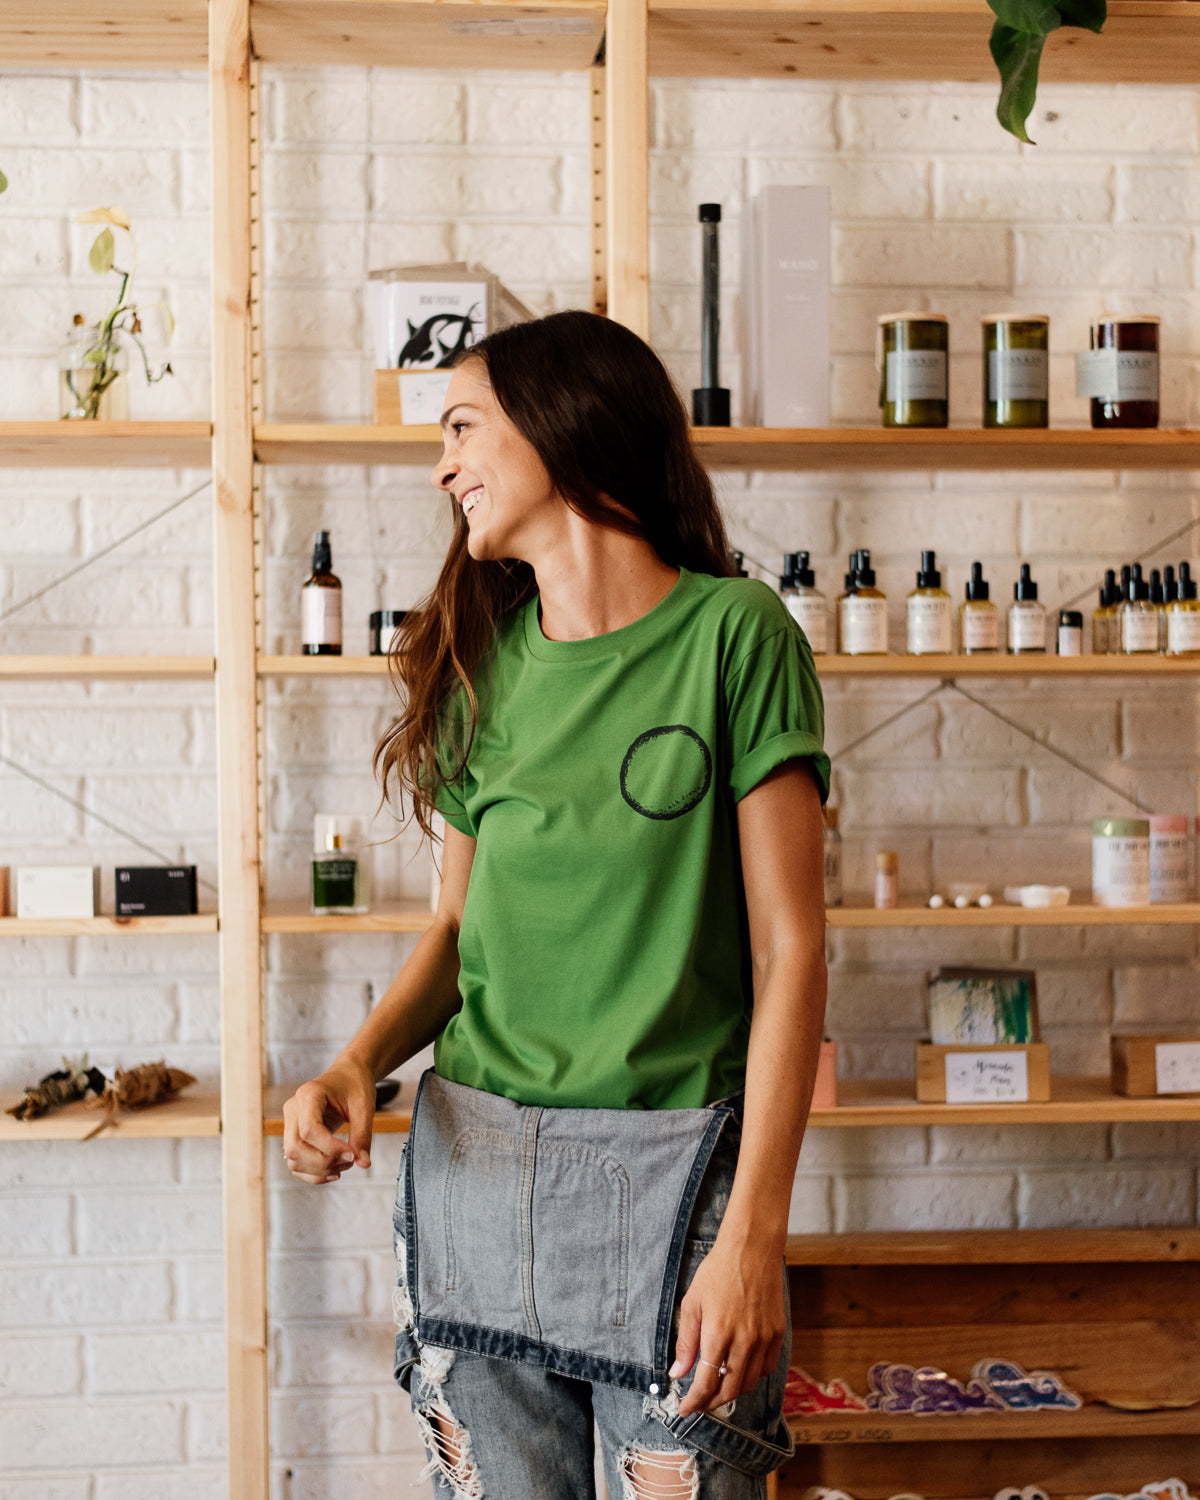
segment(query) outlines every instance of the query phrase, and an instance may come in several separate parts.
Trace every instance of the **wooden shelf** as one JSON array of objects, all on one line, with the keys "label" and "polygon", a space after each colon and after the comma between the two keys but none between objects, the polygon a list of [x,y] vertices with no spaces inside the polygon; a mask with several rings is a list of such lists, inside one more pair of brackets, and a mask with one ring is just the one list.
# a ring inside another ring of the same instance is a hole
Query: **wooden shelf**
[{"label": "wooden shelf", "polygon": [[1151,906],[1108,908],[1081,902],[1057,908],[1031,908],[1009,905],[999,900],[990,908],[969,907],[961,910],[950,905],[934,910],[922,905],[903,904],[896,908],[881,910],[868,906],[846,905],[826,909],[826,919],[828,928],[847,929],[896,929],[974,927],[1119,926],[1142,925],[1191,925],[1200,922],[1200,903],[1158,904]]},{"label": "wooden shelf", "polygon": [[[913,80],[994,81],[988,44],[993,17],[982,0],[765,0],[743,6],[724,0],[650,0],[648,41],[650,73],[679,76],[766,76],[831,80]],[[1041,82],[1089,82],[1191,83],[1200,80],[1200,18],[1177,0],[1109,0],[1107,24],[1101,37],[1072,27],[1049,36],[1040,68]]]},{"label": "wooden shelf", "polygon": [[591,67],[604,37],[605,7],[601,0],[545,0],[533,5],[506,0],[438,0],[434,3],[415,3],[411,0],[251,0],[251,33],[255,55],[263,62],[307,65],[348,64],[363,66],[430,67],[462,69],[581,70]]},{"label": "wooden shelf", "polygon": [[259,656],[256,669],[260,677],[276,677],[295,676],[320,678],[350,676],[388,676],[388,658],[384,656],[302,656]]},{"label": "wooden shelf", "polygon": [[[220,1097],[218,1093],[188,1090],[178,1098],[143,1110],[121,1112],[97,1139],[213,1137],[221,1133]],[[81,1100],[29,1122],[20,1121],[2,1112],[23,1097],[23,1092],[0,1094],[0,1141],[80,1140],[103,1119],[101,1111],[86,1108]]]},{"label": "wooden shelf", "polygon": [[1114,1436],[1147,1437],[1200,1434],[1200,1408],[1130,1413],[1093,1404],[1077,1410],[1003,1411],[947,1416],[858,1412],[836,1413],[826,1417],[789,1419],[789,1425],[799,1443],[823,1445],[1001,1440],[1025,1440],[1033,1438],[1092,1438]]},{"label": "wooden shelf", "polygon": [[[1089,429],[1051,429],[1022,432],[967,429],[928,430],[803,428],[693,428],[693,438],[700,457],[709,468],[780,471],[1051,470],[1200,469],[1200,430],[1093,431]],[[255,457],[263,464],[417,465],[432,467],[442,453],[440,430],[434,425],[395,427],[380,425],[289,424],[257,426],[254,430]],[[1200,38],[1200,16],[1194,25]]]},{"label": "wooden shelf", "polygon": [[[375,1112],[373,1130],[375,1134],[407,1133],[411,1123],[411,1111],[415,1101],[417,1084],[413,1083],[403,1083],[398,1097],[384,1110]],[[264,1099],[263,1135],[268,1136],[281,1136],[283,1132],[282,1106],[299,1085],[278,1085],[267,1088]]]},{"label": "wooden shelf", "polygon": [[[36,422],[0,422],[0,467],[139,467],[206,468],[210,465],[212,428],[209,422],[84,422],[44,421]],[[96,54],[80,59],[81,65],[102,66],[102,59]],[[0,45],[4,39],[3,16],[0,12]],[[96,28],[105,24],[97,19]],[[206,12],[200,8],[202,22]]]},{"label": "wooden shelf", "polygon": [[57,0],[34,8],[23,0],[0,0],[0,54],[8,68],[59,66],[102,68],[117,66],[124,68],[206,67],[208,49],[208,21],[206,0],[123,0],[112,8],[97,5],[91,0]]},{"label": "wooden shelf", "polygon": [[218,932],[218,916],[216,911],[191,915],[124,917],[102,915],[89,918],[20,918],[12,916],[0,917],[0,937],[53,936],[141,936],[210,934]]},{"label": "wooden shelf", "polygon": [[1127,679],[1194,676],[1200,673],[1200,657],[1172,657],[1152,655],[1132,655],[1061,657],[1054,655],[925,655],[850,656],[830,654],[815,657],[818,674],[823,679],[839,677],[961,678],[993,678],[1074,677]]},{"label": "wooden shelf", "polygon": [[63,655],[0,656],[0,680],[77,679],[194,679],[213,678],[216,660],[210,656],[64,656]]},{"label": "wooden shelf", "polygon": [[1129,1098],[1113,1094],[1107,1077],[1051,1076],[1051,1100],[1039,1103],[927,1104],[916,1101],[914,1080],[838,1080],[838,1105],[833,1109],[813,1109],[809,1122],[812,1127],[936,1126],[940,1125],[1132,1123],[1179,1121],[1200,1121],[1200,1096],[1176,1096]]},{"label": "wooden shelf", "polygon": [[425,931],[433,922],[433,912],[421,903],[383,903],[364,914],[315,916],[310,911],[306,900],[290,900],[271,903],[264,911],[261,920],[261,932],[271,934],[292,934],[350,932],[378,933],[387,932],[419,933]]},{"label": "wooden shelf", "polygon": [[1200,1260],[1200,1228],[1148,1228],[1128,1229],[1023,1230],[1018,1236],[1006,1230],[876,1232],[788,1236],[786,1258],[788,1265],[827,1267],[842,1265],[978,1265],[1190,1262]]}]

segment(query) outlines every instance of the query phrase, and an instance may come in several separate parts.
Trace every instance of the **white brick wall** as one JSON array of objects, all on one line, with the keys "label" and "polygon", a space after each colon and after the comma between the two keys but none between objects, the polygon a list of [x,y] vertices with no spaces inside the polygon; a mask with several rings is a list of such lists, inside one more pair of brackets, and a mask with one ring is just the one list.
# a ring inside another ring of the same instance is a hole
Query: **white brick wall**
[{"label": "white brick wall", "polygon": [[[1069,365],[1093,315],[1109,306],[1163,311],[1164,425],[1200,422],[1200,317],[1192,236],[1200,177],[1195,99],[1176,89],[1044,89],[1029,151],[995,127],[992,88],[656,82],[652,94],[653,334],[685,391],[698,368],[696,202],[725,204],[725,368],[737,400],[738,225],[746,197],[768,182],[831,182],[834,196],[833,420],[875,424],[875,316],[915,302],[951,317],[955,422],[977,423],[980,313],[1020,303],[1052,314],[1054,423],[1086,426]],[[588,92],[583,78],[340,71],[267,72],[263,95],[268,420],[369,417],[372,384],[362,289],[368,269],[404,260],[481,259],[536,311],[588,302]],[[31,1143],[0,1152],[0,1500],[215,1500],[224,1494],[218,1145],[102,1139],[85,1146]],[[134,417],[208,415],[207,100],[200,75],[45,74],[8,77],[0,97],[0,160],[12,184],[0,203],[0,410],[11,419],[54,414],[56,349],[73,312],[100,306],[79,211],[116,201],[134,214],[142,299],[167,298],[178,318],[172,381],[131,390]],[[1200,551],[1186,540],[1151,558],[1146,544],[1199,514],[1192,475],[722,475],[719,485],[735,541],[761,576],[774,577],[783,551],[807,546],[831,598],[853,546],[869,545],[891,605],[895,647],[920,546],[934,546],[955,598],[976,556],[1004,604],[1021,559],[1032,561],[1049,609],[1128,556],[1159,564]],[[425,1462],[403,1400],[391,1389],[388,1215],[399,1142],[385,1137],[368,1176],[318,1194],[285,1181],[270,1144],[274,1484],[290,1500],[391,1497]],[[811,1132],[791,1203],[794,1230],[1195,1222],[1195,1128],[1136,1126]],[[1087,887],[1089,817],[1115,801],[960,698],[945,693],[843,760],[836,773],[849,889],[867,889],[877,847],[898,848],[905,893],[986,871],[996,884],[1035,876]],[[1043,1024],[1060,1071],[1102,1071],[1109,1027],[1195,1025],[1196,940],[1185,928],[832,934],[830,1021],[846,1076],[908,1073],[922,1021],[924,971],[939,963],[1020,963],[1037,968]],[[216,864],[212,690],[198,684],[3,686],[0,744],[7,755],[212,880]],[[5,944],[0,1087],[15,1088],[84,1048],[103,1067],[165,1055],[215,1085],[218,1002],[214,940],[15,940]],[[316,528],[329,527],[347,601],[347,650],[364,651],[369,610],[413,605],[434,579],[446,523],[421,470],[277,469],[266,475],[268,651],[297,649],[298,593]],[[3,627],[2,652],[207,652],[212,643],[210,497],[205,493]],[[382,681],[267,685],[268,887],[272,899],[304,894],[313,811],[373,809],[369,756],[390,701]],[[1196,690],[1006,683],[971,690],[1166,810],[1195,811]],[[203,473],[3,472],[2,610],[203,480]],[[322,1066],[404,959],[409,937],[274,937],[266,944],[269,1078],[293,1082]],[[137,851],[86,816],[0,768],[1,859],[93,859],[108,871]],[[834,751],[924,692],[923,684],[831,684],[828,739]],[[424,898],[429,866],[408,834],[375,851],[377,894]]]}]

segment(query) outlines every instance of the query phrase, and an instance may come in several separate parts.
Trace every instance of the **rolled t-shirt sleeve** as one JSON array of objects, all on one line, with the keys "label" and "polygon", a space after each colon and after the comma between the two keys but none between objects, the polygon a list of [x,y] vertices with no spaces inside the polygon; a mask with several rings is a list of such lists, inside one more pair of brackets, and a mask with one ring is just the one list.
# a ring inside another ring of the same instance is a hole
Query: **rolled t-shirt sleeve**
[{"label": "rolled t-shirt sleeve", "polygon": [[798,627],[789,619],[754,647],[739,664],[727,690],[729,747],[728,781],[735,801],[740,800],[776,768],[791,759],[801,759],[809,763],[824,802],[829,793],[830,761],[823,748],[824,722],[823,701],[810,649]]}]

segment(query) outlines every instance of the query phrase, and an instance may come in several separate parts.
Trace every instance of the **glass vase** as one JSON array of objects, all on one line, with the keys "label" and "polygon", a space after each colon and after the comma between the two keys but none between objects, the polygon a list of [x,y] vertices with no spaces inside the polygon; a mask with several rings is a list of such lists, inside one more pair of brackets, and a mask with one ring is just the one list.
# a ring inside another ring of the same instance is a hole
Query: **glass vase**
[{"label": "glass vase", "polygon": [[115,330],[105,333],[101,325],[78,322],[73,328],[59,355],[59,379],[60,417],[64,420],[93,420],[116,421],[129,420],[128,382],[128,347],[124,335]]}]

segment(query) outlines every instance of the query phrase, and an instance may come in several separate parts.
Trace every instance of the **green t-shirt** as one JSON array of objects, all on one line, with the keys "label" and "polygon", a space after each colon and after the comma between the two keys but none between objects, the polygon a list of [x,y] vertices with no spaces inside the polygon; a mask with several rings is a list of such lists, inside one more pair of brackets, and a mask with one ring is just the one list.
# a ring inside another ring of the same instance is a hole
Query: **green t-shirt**
[{"label": "green t-shirt", "polygon": [[459,941],[461,1008],[436,1042],[435,1071],[448,1079],[529,1105],[660,1109],[703,1106],[736,1090],[744,1081],[752,992],[735,804],[785,760],[807,759],[825,797],[830,765],[822,750],[823,704],[807,642],[774,592],[761,582],[683,573],[669,594],[648,614],[612,634],[558,643],[543,637],[536,597],[503,622],[490,657],[478,674],[479,723],[462,778],[438,791],[437,807],[453,827],[477,841]]}]

